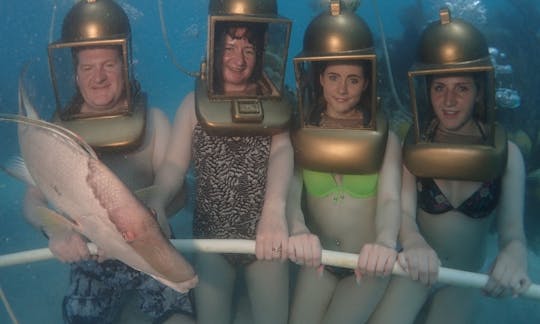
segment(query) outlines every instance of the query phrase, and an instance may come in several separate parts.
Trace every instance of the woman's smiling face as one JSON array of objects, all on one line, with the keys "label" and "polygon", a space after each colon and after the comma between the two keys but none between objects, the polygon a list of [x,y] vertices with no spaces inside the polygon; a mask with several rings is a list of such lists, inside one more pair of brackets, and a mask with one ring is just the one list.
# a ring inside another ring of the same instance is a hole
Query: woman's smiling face
[{"label": "woman's smiling face", "polygon": [[352,64],[331,64],[326,67],[324,71],[320,76],[320,82],[323,89],[323,94],[327,104],[326,109],[326,113],[330,116],[336,118],[345,118],[354,113],[364,91],[367,87],[368,83],[364,76],[363,66]]},{"label": "woman's smiling face", "polygon": [[246,91],[245,90],[249,85],[249,79],[253,73],[256,62],[256,50],[254,45],[249,42],[245,35],[248,30],[245,28],[237,28],[233,38],[228,33],[225,37],[225,40],[223,54],[223,65],[222,70],[225,93]]},{"label": "woman's smiling face", "polygon": [[440,122],[440,126],[449,131],[457,131],[473,122],[472,117],[474,109],[475,103],[479,97],[478,89],[472,76],[461,75],[451,76],[445,76],[435,77],[431,83],[430,88],[430,96],[434,112]]}]

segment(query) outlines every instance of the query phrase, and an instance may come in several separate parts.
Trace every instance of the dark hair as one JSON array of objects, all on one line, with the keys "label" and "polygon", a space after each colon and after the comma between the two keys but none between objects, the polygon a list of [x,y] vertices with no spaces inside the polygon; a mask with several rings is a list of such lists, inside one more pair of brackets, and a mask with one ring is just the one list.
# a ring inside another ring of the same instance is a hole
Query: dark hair
[{"label": "dark hair", "polygon": [[224,82],[222,72],[225,41],[227,35],[232,38],[237,38],[236,31],[241,28],[245,28],[246,30],[242,37],[245,37],[255,48],[256,53],[254,70],[248,80],[250,82],[255,83],[262,77],[263,67],[263,56],[265,49],[265,43],[267,27],[267,23],[243,22],[218,22],[215,27],[214,58],[213,89],[216,93],[223,94],[224,90]]},{"label": "dark hair", "polygon": [[364,79],[368,82],[366,88],[362,93],[361,97],[355,108],[363,113],[363,123],[366,128],[371,122],[372,89],[373,86],[371,81],[372,71],[372,65],[370,61],[366,60],[334,60],[332,61],[322,61],[314,63],[314,70],[313,77],[314,91],[317,97],[317,102],[309,117],[309,124],[316,126],[319,126],[322,113],[326,110],[327,103],[324,97],[322,86],[319,79],[324,73],[328,66],[337,64],[356,65],[362,67],[363,75]]},{"label": "dark hair", "polygon": [[77,67],[79,63],[79,54],[82,50],[91,49],[115,49],[123,63],[122,46],[120,45],[91,45],[87,46],[76,46],[71,48],[71,52],[73,65],[75,73],[77,71]]}]

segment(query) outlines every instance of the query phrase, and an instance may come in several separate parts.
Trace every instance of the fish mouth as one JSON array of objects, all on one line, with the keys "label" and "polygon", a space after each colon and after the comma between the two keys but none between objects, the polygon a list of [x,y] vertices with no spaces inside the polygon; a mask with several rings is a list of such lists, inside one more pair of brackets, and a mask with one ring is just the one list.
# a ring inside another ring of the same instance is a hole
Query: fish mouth
[{"label": "fish mouth", "polygon": [[153,278],[167,286],[168,286],[176,290],[181,293],[187,293],[190,289],[195,288],[199,281],[198,276],[195,275],[193,278],[186,281],[180,282],[171,282],[164,278],[152,275],[151,275]]},{"label": "fish mouth", "polygon": [[156,271],[158,275],[164,279],[175,283],[179,283],[189,281],[195,277],[195,273],[192,267],[179,253],[170,242],[162,237],[149,237],[146,239],[138,239],[128,244]]}]

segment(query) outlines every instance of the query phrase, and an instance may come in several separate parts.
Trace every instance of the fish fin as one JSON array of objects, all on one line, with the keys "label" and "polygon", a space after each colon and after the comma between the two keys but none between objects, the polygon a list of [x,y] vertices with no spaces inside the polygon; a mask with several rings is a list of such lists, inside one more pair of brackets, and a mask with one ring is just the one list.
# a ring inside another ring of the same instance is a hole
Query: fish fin
[{"label": "fish fin", "polygon": [[150,274],[151,277],[165,285],[175,290],[176,291],[184,294],[188,292],[188,291],[196,286],[198,282],[198,277],[194,277],[191,279],[187,280],[183,282],[173,282],[162,277],[157,276],[152,274]]},{"label": "fish fin", "polygon": [[141,200],[142,202],[146,203],[156,189],[157,187],[156,185],[153,185],[139,189],[134,192],[135,196]]},{"label": "fish fin", "polygon": [[10,159],[5,166],[0,166],[2,170],[11,176],[33,186],[37,186],[29,172],[23,159],[19,156],[15,156]]},{"label": "fish fin", "polygon": [[73,229],[78,231],[78,225],[71,220],[65,217],[53,210],[49,208],[42,206],[36,207],[37,216],[40,220],[42,224],[42,228],[48,233],[54,232],[60,229]]},{"label": "fish fin", "polygon": [[40,119],[37,112],[35,108],[31,102],[26,91],[23,80],[24,80],[26,73],[29,67],[29,63],[24,65],[22,70],[19,76],[18,88],[19,110],[19,114],[27,117],[31,119],[39,120]]}]

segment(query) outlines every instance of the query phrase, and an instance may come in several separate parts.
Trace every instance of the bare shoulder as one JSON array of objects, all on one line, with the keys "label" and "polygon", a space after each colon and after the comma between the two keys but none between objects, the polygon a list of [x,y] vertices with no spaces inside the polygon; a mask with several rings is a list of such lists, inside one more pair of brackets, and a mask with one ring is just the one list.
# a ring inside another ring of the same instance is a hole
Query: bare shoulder
[{"label": "bare shoulder", "polygon": [[520,166],[524,163],[523,156],[520,149],[519,148],[516,144],[511,141],[508,141],[508,166],[517,165],[515,166]]},{"label": "bare shoulder", "polygon": [[285,149],[289,150],[288,149],[292,150],[292,144],[290,138],[290,134],[288,130],[285,130],[285,131],[272,135],[271,150],[274,151],[281,148]]},{"label": "bare shoulder", "polygon": [[393,131],[389,131],[388,134],[384,155],[384,165],[393,165],[392,168],[396,168],[398,165],[401,166],[401,144],[399,139],[397,135]]},{"label": "bare shoulder", "polygon": [[401,147],[400,140],[396,133],[394,131],[390,130],[388,132],[387,145],[392,148],[395,148],[400,149]]},{"label": "bare shoulder", "polygon": [[197,120],[195,110],[195,96],[194,92],[190,92],[185,96],[177,110],[174,121],[174,128],[178,128],[178,125],[184,125],[189,124],[193,128],[196,124]]},{"label": "bare shoulder", "polygon": [[181,111],[184,114],[195,115],[195,96],[194,92],[189,92],[184,98],[181,104],[178,108],[177,113],[178,115]]},{"label": "bare shoulder", "polygon": [[148,114],[148,121],[151,126],[155,128],[159,128],[161,126],[165,126],[165,127],[170,124],[168,119],[164,112],[160,109],[154,107],[149,109]]},{"label": "bare shoulder", "polygon": [[514,142],[509,140],[507,143],[508,143],[508,150],[509,156],[512,155],[520,155],[521,157],[521,152],[518,146]]},{"label": "bare shoulder", "polygon": [[185,96],[182,102],[182,106],[185,105],[187,105],[194,106],[195,102],[195,93],[196,92],[192,91]]},{"label": "bare shoulder", "polygon": [[290,134],[288,130],[284,130],[284,131],[272,135],[272,141],[278,143],[285,143],[290,142]]},{"label": "bare shoulder", "polygon": [[525,175],[525,163],[521,152],[519,148],[516,144],[511,141],[508,141],[508,149],[507,162],[506,169],[504,174],[504,178],[507,179],[506,182],[511,179],[518,181],[524,181]]},{"label": "bare shoulder", "polygon": [[169,135],[171,127],[170,121],[166,115],[161,109],[153,107],[154,108],[149,108],[147,115],[146,132],[146,138],[151,139],[156,137],[167,136]]}]

